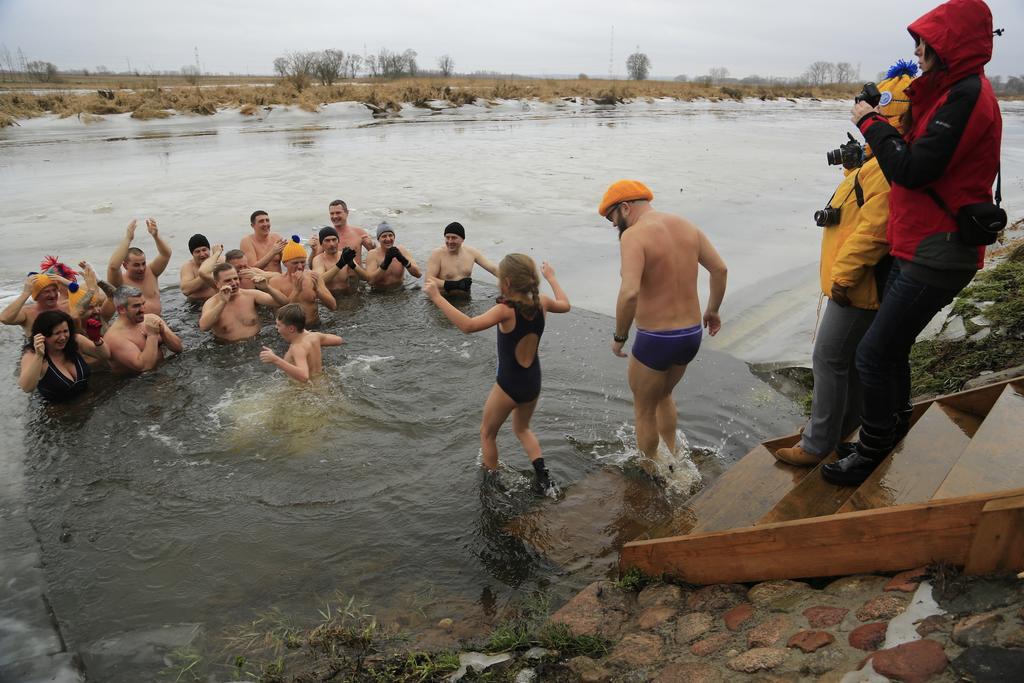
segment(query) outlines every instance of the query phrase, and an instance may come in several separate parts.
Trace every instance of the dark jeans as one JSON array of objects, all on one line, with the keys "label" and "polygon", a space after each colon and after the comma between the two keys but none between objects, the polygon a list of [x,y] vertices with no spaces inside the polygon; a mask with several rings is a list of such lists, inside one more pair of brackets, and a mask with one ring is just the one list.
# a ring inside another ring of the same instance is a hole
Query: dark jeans
[{"label": "dark jeans", "polygon": [[954,299],[959,290],[928,285],[901,273],[900,262],[896,260],[891,269],[880,308],[858,347],[855,362],[862,386],[862,406],[860,444],[866,455],[878,450],[882,456],[892,449],[896,424],[896,411],[906,407],[910,400],[910,375],[909,354],[915,339],[937,313]]}]

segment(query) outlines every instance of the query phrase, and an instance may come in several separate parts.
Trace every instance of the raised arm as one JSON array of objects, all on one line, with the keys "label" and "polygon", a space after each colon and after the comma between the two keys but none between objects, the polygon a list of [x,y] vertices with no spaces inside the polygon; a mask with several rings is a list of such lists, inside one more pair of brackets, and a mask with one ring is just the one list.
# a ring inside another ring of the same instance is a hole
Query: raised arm
[{"label": "raised arm", "polygon": [[8,325],[23,325],[27,318],[23,308],[31,294],[33,284],[38,275],[34,274],[27,277],[22,290],[17,297],[0,312],[0,323]]},{"label": "raised arm", "polygon": [[215,281],[213,275],[213,270],[218,263],[223,262],[223,254],[224,248],[223,244],[216,244],[209,258],[203,261],[196,270],[197,276],[202,279],[206,286],[214,285]]},{"label": "raised arm", "polygon": [[221,314],[230,298],[231,292],[231,285],[226,285],[219,290],[217,294],[207,300],[203,306],[199,322],[199,327],[201,331],[208,331],[214,327],[218,322]]},{"label": "raised arm", "polygon": [[121,272],[121,265],[127,257],[127,253],[134,238],[137,222],[134,218],[128,225],[124,237],[115,249],[110,258],[107,269],[107,279],[113,286],[118,287],[123,285],[123,280]]},{"label": "raised arm", "polygon": [[422,276],[422,272],[416,263],[411,254],[405,247],[399,247],[400,254],[396,258],[414,278],[419,278]]},{"label": "raised arm", "polygon": [[710,273],[710,294],[703,318],[703,323],[710,336],[716,335],[721,326],[719,310],[725,294],[727,281],[727,269],[726,264],[705,234],[701,230],[700,235],[700,252],[697,261]]},{"label": "raised arm", "polygon": [[471,333],[485,330],[513,317],[514,313],[513,309],[503,304],[497,304],[483,314],[473,317],[467,315],[458,309],[442,296],[435,283],[428,279],[423,286],[423,291],[451,322],[464,333]]},{"label": "raised arm", "polygon": [[158,250],[158,255],[150,262],[149,267],[154,276],[158,278],[165,270],[169,262],[172,252],[171,247],[160,237],[156,221],[152,218],[146,218],[147,230],[153,238]]},{"label": "raised arm", "polygon": [[292,349],[292,357],[294,362],[290,362],[278,356],[268,347],[264,346],[260,354],[260,358],[261,362],[274,365],[282,370],[291,378],[304,383],[309,382],[310,377],[307,353],[304,347],[300,344],[296,344]]},{"label": "raised arm", "polygon": [[166,348],[176,354],[182,352],[183,348],[183,344],[181,340],[161,318],[160,321],[160,338]]},{"label": "raised arm", "polygon": [[146,319],[147,334],[144,348],[141,352],[134,343],[120,335],[106,336],[106,344],[109,345],[111,358],[120,364],[136,372],[144,372],[155,368],[160,359],[159,343],[160,339],[160,318],[148,313]]},{"label": "raised arm", "polygon": [[256,291],[256,296],[255,300],[257,304],[267,306],[275,309],[290,302],[288,297],[270,284],[268,278],[264,275],[253,275],[253,281]]},{"label": "raised arm", "polygon": [[182,265],[180,273],[180,289],[185,296],[190,296],[208,286],[212,283],[212,274],[209,274],[209,280],[203,277],[202,272],[202,268],[213,258],[208,258],[197,268],[192,260],[187,261]]},{"label": "raised arm", "polygon": [[45,338],[41,333],[33,336],[33,349],[26,351],[22,357],[18,383],[20,388],[27,393],[34,391],[45,372],[44,356],[45,352]]},{"label": "raised arm", "polygon": [[546,311],[557,313],[565,313],[569,311],[571,307],[568,297],[557,281],[553,267],[545,261],[542,263],[541,272],[550,285],[555,296],[553,300],[545,296],[540,297]]},{"label": "raised arm", "polygon": [[334,297],[325,284],[322,276],[319,272],[310,271],[310,276],[313,282],[313,286],[317,297],[328,309],[333,311],[337,309],[337,303]]},{"label": "raised arm", "polygon": [[95,343],[85,335],[80,334],[76,334],[76,341],[79,348],[82,353],[91,357],[104,360],[109,360],[111,356],[109,346],[104,342],[102,337]]}]

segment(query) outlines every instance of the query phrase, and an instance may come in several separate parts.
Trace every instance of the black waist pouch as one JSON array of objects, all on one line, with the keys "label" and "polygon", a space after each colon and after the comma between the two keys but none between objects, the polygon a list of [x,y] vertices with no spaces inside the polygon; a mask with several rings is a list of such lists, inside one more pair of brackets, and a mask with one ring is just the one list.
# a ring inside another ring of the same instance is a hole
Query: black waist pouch
[{"label": "black waist pouch", "polygon": [[973,246],[990,245],[996,241],[1000,232],[1006,227],[1008,219],[1005,210],[993,203],[985,202],[975,204],[965,205],[958,211],[955,217],[958,228],[958,237],[965,244]]}]

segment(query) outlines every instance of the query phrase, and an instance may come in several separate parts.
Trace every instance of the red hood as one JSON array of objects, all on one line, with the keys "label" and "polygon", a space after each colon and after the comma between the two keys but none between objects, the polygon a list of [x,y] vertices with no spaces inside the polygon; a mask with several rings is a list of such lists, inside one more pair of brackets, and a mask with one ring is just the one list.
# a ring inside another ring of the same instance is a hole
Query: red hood
[{"label": "red hood", "polygon": [[993,47],[992,18],[990,8],[981,0],[950,0],[927,13],[907,27],[913,37],[920,36],[935,52],[947,67],[949,80],[954,82],[968,75],[983,72],[984,65],[990,61]]}]

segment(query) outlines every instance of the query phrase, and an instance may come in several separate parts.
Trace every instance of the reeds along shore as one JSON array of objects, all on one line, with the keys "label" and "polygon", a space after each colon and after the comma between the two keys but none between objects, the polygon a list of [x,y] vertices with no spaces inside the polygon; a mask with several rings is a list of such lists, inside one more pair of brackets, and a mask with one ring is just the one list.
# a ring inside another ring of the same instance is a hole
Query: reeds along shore
[{"label": "reeds along shore", "polygon": [[[511,80],[412,78],[389,81],[367,80],[347,81],[328,86],[314,85],[298,90],[290,84],[267,78],[260,83],[225,83],[220,79],[189,85],[178,80],[140,77],[110,77],[105,81],[69,82],[61,84],[70,90],[39,91],[44,88],[53,88],[52,84],[17,84],[18,89],[0,94],[0,127],[14,125],[20,120],[51,113],[63,117],[78,116],[88,122],[92,117],[130,112],[137,119],[163,118],[173,113],[211,115],[224,108],[238,108],[242,114],[253,114],[262,106],[296,106],[314,113],[323,104],[348,101],[366,103],[385,110],[398,110],[402,102],[423,107],[430,101],[447,101],[457,106],[482,100],[513,99],[553,100],[580,97],[610,104],[640,98],[670,97],[681,100],[758,98],[763,99],[795,98],[850,99],[860,89],[860,83],[817,87],[785,85],[707,85],[696,83],[659,81],[617,81],[590,79],[557,80],[549,79],[517,79]],[[93,92],[71,92],[92,87]]]}]

